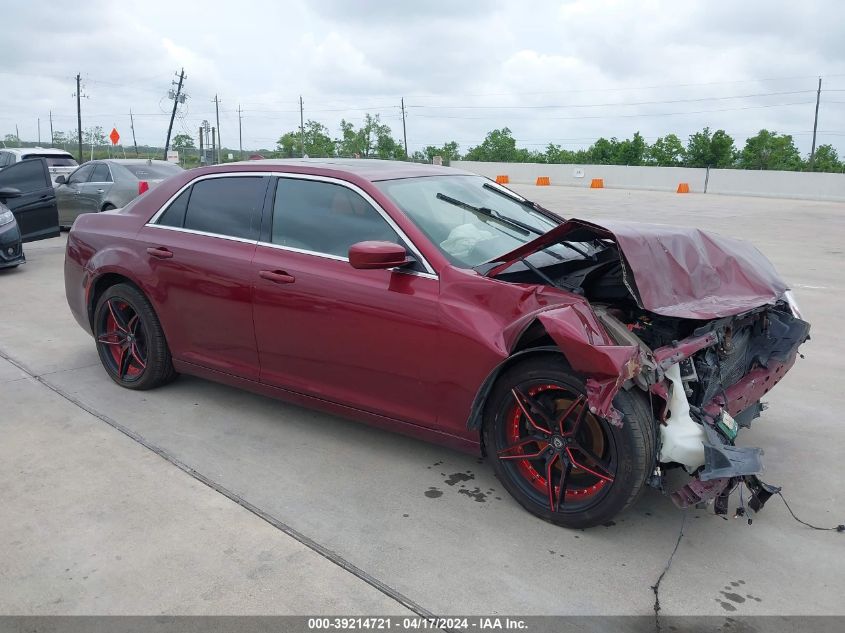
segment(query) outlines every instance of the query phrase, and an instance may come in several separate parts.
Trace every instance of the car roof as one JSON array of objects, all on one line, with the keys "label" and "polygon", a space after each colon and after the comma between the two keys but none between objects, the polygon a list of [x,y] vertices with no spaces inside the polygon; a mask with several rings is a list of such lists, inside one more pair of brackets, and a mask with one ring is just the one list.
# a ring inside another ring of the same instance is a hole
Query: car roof
[{"label": "car roof", "polygon": [[34,147],[29,147],[27,148],[0,148],[0,151],[5,151],[21,155],[23,154],[34,153],[45,155],[56,155],[74,157],[69,151],[54,148]]},{"label": "car roof", "polygon": [[475,175],[468,171],[447,167],[401,161],[374,159],[332,158],[308,158],[304,159],[268,159],[227,163],[216,167],[237,166],[252,166],[262,170],[271,170],[273,166],[282,167],[301,167],[314,168],[356,175],[372,182],[386,180],[441,175]]},{"label": "car roof", "polygon": [[159,164],[176,165],[168,161],[152,159],[142,159],[98,159],[92,162],[101,162],[122,165],[141,165],[152,164],[154,165]]}]

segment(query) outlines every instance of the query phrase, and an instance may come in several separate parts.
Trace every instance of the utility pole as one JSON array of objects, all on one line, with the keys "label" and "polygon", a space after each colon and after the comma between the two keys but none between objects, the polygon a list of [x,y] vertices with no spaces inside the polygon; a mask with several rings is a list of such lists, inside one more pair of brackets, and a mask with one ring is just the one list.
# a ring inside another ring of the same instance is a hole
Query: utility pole
[{"label": "utility pole", "polygon": [[202,167],[204,163],[204,130],[203,126],[199,126],[199,156],[200,154],[199,162],[199,166]]},{"label": "utility pole", "polygon": [[37,132],[38,144],[40,147],[41,143],[41,138],[40,121],[40,117],[38,117],[37,120]]},{"label": "utility pole", "polygon": [[78,163],[83,163],[82,133],[81,118],[81,77],[79,72],[76,77],[77,91],[76,89],[77,105],[78,138]]},{"label": "utility pole", "polygon": [[19,146],[21,143],[20,135],[19,133],[18,124],[16,124],[16,136]]},{"label": "utility pole", "polygon": [[300,95],[300,135],[301,157],[303,158],[305,157],[304,148],[304,109],[302,96]]},{"label": "utility pole", "polygon": [[139,155],[137,144],[134,127],[134,118],[131,107],[129,112],[130,116],[130,122],[133,139],[133,143],[135,152],[136,159]]},{"label": "utility pole", "polygon": [[814,171],[814,163],[816,143],[816,138],[820,97],[822,78],[818,77],[817,101],[816,99],[814,122],[813,129],[812,146],[810,158],[810,163],[809,167],[810,171]]},{"label": "utility pole", "polygon": [[406,131],[406,118],[404,102],[404,97],[402,97],[401,100],[402,122],[403,126],[403,135],[405,156],[405,160],[409,159],[408,158],[407,134]]},{"label": "utility pole", "polygon": [[185,78],[184,69],[181,69],[176,93],[175,94],[174,103],[169,124],[164,152],[163,160],[167,160],[167,155],[174,121],[184,79]]},{"label": "utility pole", "polygon": [[215,94],[214,102],[215,104],[217,131],[217,161],[219,164],[220,153],[221,148],[222,150],[222,143],[219,137],[219,129],[220,125],[219,118],[219,103],[217,94]]},{"label": "utility pole", "polygon": [[238,112],[239,134],[239,159],[241,160],[243,159],[242,136],[242,110],[240,104],[238,106]]},{"label": "utility pole", "polygon": [[216,132],[216,128],[212,126],[211,131],[211,138],[212,160],[212,164],[217,164],[216,155],[218,151],[217,147]]},{"label": "utility pole", "polygon": [[51,143],[50,141],[51,148],[54,144],[53,122],[52,120],[52,111],[49,111],[50,133],[51,139]]}]

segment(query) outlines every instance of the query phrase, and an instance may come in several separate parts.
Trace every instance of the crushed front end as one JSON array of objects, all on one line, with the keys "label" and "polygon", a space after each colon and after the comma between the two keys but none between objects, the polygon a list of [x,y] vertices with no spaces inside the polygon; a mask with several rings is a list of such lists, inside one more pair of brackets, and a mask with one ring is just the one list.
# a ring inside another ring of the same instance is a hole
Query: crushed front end
[{"label": "crushed front end", "polygon": [[774,305],[764,306],[738,315],[703,322],[656,315],[644,311],[607,308],[597,312],[616,339],[639,343],[645,359],[639,383],[650,392],[658,427],[658,462],[651,484],[662,489],[665,469],[681,467],[693,477],[687,484],[671,493],[672,501],[681,509],[714,500],[715,512],[726,514],[729,494],[739,485],[745,484],[751,493],[747,511],[757,512],[778,488],[763,483],[758,477],[763,469],[762,448],[736,446],[736,439],[742,429],[749,428],[766,406],[760,401],[782,378],[795,362],[799,346],[809,338],[809,324],[801,319],[793,303],[783,300]]}]

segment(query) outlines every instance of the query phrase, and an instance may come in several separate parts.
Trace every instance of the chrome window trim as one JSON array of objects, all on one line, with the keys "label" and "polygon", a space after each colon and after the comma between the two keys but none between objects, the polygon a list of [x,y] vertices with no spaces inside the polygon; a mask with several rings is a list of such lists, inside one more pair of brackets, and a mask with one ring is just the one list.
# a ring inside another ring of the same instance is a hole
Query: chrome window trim
[{"label": "chrome window trim", "polygon": [[253,240],[220,234],[184,228],[158,224],[146,224],[147,227],[173,231],[227,240],[256,245],[258,240]]},{"label": "chrome window trim", "polygon": [[248,240],[220,234],[210,233],[183,228],[157,224],[158,219],[187,188],[200,181],[214,178],[235,177],[269,177],[274,176],[282,178],[318,181],[345,187],[360,195],[373,207],[408,246],[413,256],[425,267],[425,272],[413,271],[395,268],[390,270],[435,279],[439,278],[434,269],[412,241],[381,206],[365,191],[353,183],[329,176],[271,171],[245,171],[207,174],[191,180],[174,193],[153,215],[144,226],[184,232],[250,243],[334,260],[347,262],[349,258],[256,240]]}]

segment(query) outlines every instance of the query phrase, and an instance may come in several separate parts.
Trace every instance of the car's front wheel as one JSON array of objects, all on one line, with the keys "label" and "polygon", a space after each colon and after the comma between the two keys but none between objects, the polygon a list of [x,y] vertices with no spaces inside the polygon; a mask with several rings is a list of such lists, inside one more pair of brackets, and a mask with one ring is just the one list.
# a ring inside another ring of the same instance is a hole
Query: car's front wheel
[{"label": "car's front wheel", "polygon": [[655,428],[647,400],[635,390],[618,392],[613,404],[624,415],[621,428],[589,412],[584,380],[571,371],[559,357],[545,355],[518,363],[503,373],[495,385],[485,408],[484,441],[497,475],[511,495],[531,513],[564,527],[583,528],[605,523],[634,503],[642,491],[655,460]]},{"label": "car's front wheel", "polygon": [[119,385],[136,390],[150,389],[169,382],[175,375],[170,352],[162,329],[154,310],[146,297],[133,285],[121,283],[107,288],[97,302],[94,315],[94,332],[99,357],[109,376]]}]

